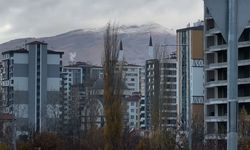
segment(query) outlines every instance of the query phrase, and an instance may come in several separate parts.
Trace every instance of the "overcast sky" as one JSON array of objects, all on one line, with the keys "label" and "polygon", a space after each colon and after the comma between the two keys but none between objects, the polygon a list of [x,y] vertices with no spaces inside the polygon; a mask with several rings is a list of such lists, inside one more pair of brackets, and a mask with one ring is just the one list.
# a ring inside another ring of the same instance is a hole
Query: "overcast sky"
[{"label": "overcast sky", "polygon": [[114,21],[122,25],[136,24],[138,25],[146,23],[158,23],[168,28],[176,29],[184,27],[190,22],[192,23],[203,18],[203,0],[0,0],[0,43],[17,38],[28,37],[33,37],[50,36],[72,30],[82,28],[103,27],[109,21]]}]

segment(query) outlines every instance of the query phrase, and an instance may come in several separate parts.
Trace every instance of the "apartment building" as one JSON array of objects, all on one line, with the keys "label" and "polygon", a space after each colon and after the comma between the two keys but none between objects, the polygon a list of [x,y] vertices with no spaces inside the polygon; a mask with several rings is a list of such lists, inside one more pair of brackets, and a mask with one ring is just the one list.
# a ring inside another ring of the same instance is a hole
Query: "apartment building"
[{"label": "apartment building", "polygon": [[[64,98],[64,103],[62,111],[63,115],[62,115],[64,126],[65,128],[69,129],[72,127],[72,123],[77,124],[71,120],[74,119],[83,120],[91,116],[85,112],[87,107],[89,107],[89,103],[91,102],[94,95],[92,87],[96,80],[102,78],[103,74],[103,68],[98,66],[91,65],[84,62],[77,62],[74,64],[69,65],[63,67],[62,77],[63,77],[62,85],[62,89],[61,90],[63,94]],[[77,119],[75,114],[79,114]],[[84,129],[84,127],[81,128]]]},{"label": "apartment building", "polygon": [[[204,108],[205,126],[205,138],[207,142],[212,141],[217,141],[214,143],[219,143],[215,146],[224,145],[225,148],[226,146],[227,120],[227,66],[227,44],[225,40],[222,35],[221,31],[216,24],[207,7],[205,5],[205,38],[204,36],[205,45],[204,49],[205,53],[205,104]],[[238,41],[238,98],[239,106],[238,110],[240,111],[245,108],[249,116],[250,108],[250,50],[249,52],[250,44],[250,27],[248,24],[245,28]]]},{"label": "apartment building", "polygon": [[[135,100],[128,99],[129,97],[131,98],[132,93],[130,89],[128,88],[124,82],[121,84],[123,92],[122,95],[122,102],[123,110],[122,108],[123,118],[123,126],[124,128],[128,128],[136,126],[136,123],[130,123],[133,122],[137,122],[135,121],[136,117],[136,103],[130,103],[134,101]],[[103,112],[104,94],[104,80],[100,78],[101,79],[96,80],[92,88],[93,100],[94,100],[96,105],[93,107],[95,107],[96,113],[94,121],[97,126],[100,127],[104,125],[104,116]],[[83,126],[87,124],[89,121],[87,120],[92,118],[82,117]],[[92,110],[89,110],[88,108],[83,111],[88,113]],[[90,107],[94,105],[89,105],[89,108],[92,108]],[[129,117],[131,118],[135,118],[133,119],[129,119]],[[130,116],[134,115],[133,116],[133,117]]]},{"label": "apartment building", "polygon": [[141,96],[140,101],[140,112],[139,110],[140,116],[140,129],[146,129],[146,105],[145,96]]},{"label": "apartment building", "polygon": [[[156,113],[158,110],[159,112],[159,104],[160,84],[159,65],[160,64],[159,60],[155,57],[155,51],[153,46],[152,37],[150,36],[148,48],[148,57],[145,63],[145,101],[143,98],[140,103],[143,105],[146,104],[144,105],[146,106],[141,108],[141,113],[143,117],[141,119],[142,121],[140,122],[143,127],[143,129],[151,129],[152,127],[152,115],[154,111]],[[144,112],[145,110],[145,114]],[[144,126],[145,124],[145,128]]]},{"label": "apartment building", "polygon": [[143,71],[142,73],[143,69],[143,66],[133,64],[129,64],[125,63],[123,66],[123,72],[125,80],[125,82],[128,88],[133,92],[137,92],[144,93],[144,87],[142,83],[141,83],[143,76],[142,78]]},{"label": "apartment building", "polygon": [[140,125],[139,123],[140,119],[140,112],[139,114],[140,106],[140,95],[136,94],[133,95],[126,98],[127,106],[128,120],[128,124],[126,125],[130,128],[128,129],[139,129]]},{"label": "apartment building", "polygon": [[203,28],[202,22],[197,22],[199,23],[195,23],[193,27],[188,27],[181,29],[177,29],[177,68],[178,68],[177,72],[178,76],[177,82],[177,94],[179,123],[183,129],[183,130],[187,130],[191,125],[193,121],[199,120],[203,123],[203,117],[204,87],[204,73],[203,69],[204,65],[203,50]]},{"label": "apartment building", "polygon": [[124,55],[124,51],[125,51],[123,47],[122,41],[120,41],[119,46],[118,62],[123,64],[123,78],[124,76],[126,86],[133,92],[139,92],[144,93],[144,86],[141,82],[141,81],[143,78],[142,73],[143,75],[143,66],[138,65],[134,64],[130,64],[125,61]]},{"label": "apartment building", "polygon": [[[61,90],[63,98],[62,115],[62,124],[65,129],[70,129],[72,121],[71,121],[73,113],[72,111],[78,110],[82,107],[84,99],[86,98],[85,90],[83,84],[83,77],[84,77],[83,73],[83,69],[82,67],[74,66],[65,66],[63,67],[62,76],[62,83]],[[73,104],[79,104],[79,109],[73,107],[76,106]],[[68,131],[64,130],[65,133],[68,133],[66,132]]]},{"label": "apartment building", "polygon": [[61,105],[59,101],[60,94],[61,78],[60,76],[62,68],[62,58],[63,52],[54,51],[47,49],[47,43],[36,41],[26,44],[26,48],[15,50],[9,50],[2,53],[3,57],[2,63],[3,67],[2,78],[2,84],[4,105],[7,106],[5,110],[6,113],[10,113],[15,115],[16,121],[16,125],[17,135],[23,134],[27,134],[34,131],[39,132],[43,131],[54,130],[56,122],[59,118],[60,114],[60,107]]},{"label": "apartment building", "polygon": [[176,128],[177,124],[177,98],[177,68],[176,70],[177,65],[176,56],[174,55],[169,56],[171,57],[167,57],[160,60],[160,98],[161,119],[161,123],[162,127],[167,128]]}]

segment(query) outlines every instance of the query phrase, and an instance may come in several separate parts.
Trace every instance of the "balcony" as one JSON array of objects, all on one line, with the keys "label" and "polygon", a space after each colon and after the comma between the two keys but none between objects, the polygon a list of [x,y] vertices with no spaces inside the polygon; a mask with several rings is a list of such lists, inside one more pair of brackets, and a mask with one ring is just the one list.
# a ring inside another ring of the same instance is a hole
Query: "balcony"
[{"label": "balcony", "polygon": [[145,128],[147,126],[144,124],[140,124],[141,129],[142,128]]},{"label": "balcony", "polygon": [[140,109],[141,108],[145,107],[145,103],[141,103],[140,105]]},{"label": "balcony", "polygon": [[206,66],[205,69],[207,70],[211,70],[223,68],[227,68],[227,62],[223,62],[221,63],[212,63]]},{"label": "balcony", "polygon": [[221,140],[226,139],[226,134],[219,134],[213,133],[215,134],[206,134],[205,137],[206,140],[214,140],[212,139],[217,140]]},{"label": "balcony", "polygon": [[[219,80],[215,81],[211,81],[206,83],[205,87],[207,88],[221,86],[227,86],[227,80]],[[250,84],[250,78],[242,78],[238,79],[238,85],[245,84]]]},{"label": "balcony", "polygon": [[227,45],[226,44],[222,44],[220,45],[215,45],[208,47],[206,51],[204,52],[206,53],[210,53],[224,50],[227,50]]},{"label": "balcony", "polygon": [[238,60],[238,66],[241,66],[250,65],[250,59],[247,59],[243,60]]},{"label": "balcony", "polygon": [[243,42],[238,42],[238,48],[247,47],[249,47],[250,45],[250,41],[241,41]]},{"label": "balcony", "polygon": [[205,118],[205,122],[226,122],[227,120],[227,116],[208,116]]},{"label": "balcony", "polygon": [[139,112],[141,113],[139,114],[145,114],[145,110],[143,110]]},{"label": "balcony", "polygon": [[[227,62],[221,62],[217,63],[212,63],[205,66],[205,70],[213,70],[223,68],[227,68]],[[243,60],[238,60],[238,66],[243,66],[250,65],[250,59],[247,59]]]},{"label": "balcony", "polygon": [[238,99],[239,103],[247,103],[245,102],[249,103],[250,101],[250,96],[245,96],[247,97],[239,97]]},{"label": "balcony", "polygon": [[210,29],[206,31],[206,36],[212,36],[212,35],[220,33],[219,29],[215,27],[215,28]]},{"label": "balcony", "polygon": [[211,99],[206,99],[205,104],[208,105],[220,104],[224,104],[227,103],[227,98],[209,98]]},{"label": "balcony", "polygon": [[[206,99],[205,104],[205,105],[209,105],[222,104],[226,104],[227,102],[227,98],[208,98],[210,99]],[[247,97],[238,97],[238,102],[241,103],[249,103],[250,101],[250,96],[245,96]]]},{"label": "balcony", "polygon": [[206,88],[220,86],[227,86],[227,80],[216,80],[218,81],[213,81],[207,82],[205,86],[206,86]]},{"label": "balcony", "polygon": [[140,118],[140,122],[146,121],[145,120],[144,116],[143,118]]},{"label": "balcony", "polygon": [[248,78],[242,78],[238,79],[238,85],[245,84],[250,84],[250,77]]}]

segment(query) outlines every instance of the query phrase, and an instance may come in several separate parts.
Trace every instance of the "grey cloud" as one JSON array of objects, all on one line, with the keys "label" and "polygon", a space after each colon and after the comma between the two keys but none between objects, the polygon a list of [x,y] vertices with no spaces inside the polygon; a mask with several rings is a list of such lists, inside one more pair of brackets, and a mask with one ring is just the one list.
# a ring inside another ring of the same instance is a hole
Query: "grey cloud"
[{"label": "grey cloud", "polygon": [[8,23],[13,27],[8,31],[4,32],[0,38],[0,43],[13,38],[19,38],[23,36],[48,36],[79,28],[88,27],[100,27],[105,25],[110,20],[114,20],[121,24],[139,24],[147,22],[156,22],[171,28],[178,28],[187,24],[188,18],[192,23],[192,21],[202,17],[202,0],[6,0],[0,0],[0,28]]}]

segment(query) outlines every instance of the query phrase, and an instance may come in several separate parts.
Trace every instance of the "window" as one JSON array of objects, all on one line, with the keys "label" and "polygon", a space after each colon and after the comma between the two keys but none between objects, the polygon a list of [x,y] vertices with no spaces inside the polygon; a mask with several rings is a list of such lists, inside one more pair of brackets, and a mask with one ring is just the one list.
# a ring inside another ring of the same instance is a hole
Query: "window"
[{"label": "window", "polygon": [[130,119],[134,119],[134,115],[132,115],[131,114]]},{"label": "window", "polygon": [[134,102],[131,102],[131,106],[134,106]]},{"label": "window", "polygon": [[38,44],[37,47],[38,50],[40,50],[40,44]]},{"label": "window", "polygon": [[131,81],[135,81],[135,79],[133,78],[131,78]]},{"label": "window", "polygon": [[135,84],[133,83],[128,83],[128,86],[135,86]]},{"label": "window", "polygon": [[132,112],[134,112],[134,109],[129,110]]}]

